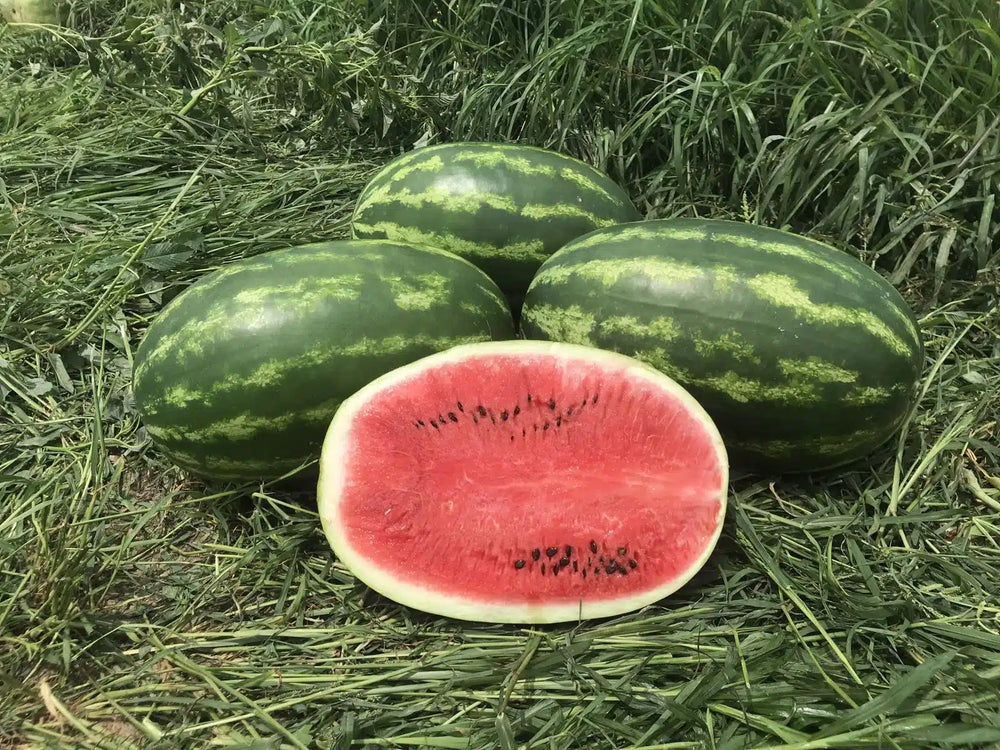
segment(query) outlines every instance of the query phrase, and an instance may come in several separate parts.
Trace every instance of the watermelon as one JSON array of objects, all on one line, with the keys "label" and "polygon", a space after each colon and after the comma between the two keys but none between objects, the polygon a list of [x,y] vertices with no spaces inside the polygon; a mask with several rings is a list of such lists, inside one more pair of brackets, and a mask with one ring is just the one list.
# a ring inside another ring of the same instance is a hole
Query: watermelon
[{"label": "watermelon", "polygon": [[515,144],[485,143],[450,143],[420,148],[391,161],[373,177],[360,195],[352,217],[352,232],[358,238],[382,238],[427,244],[446,249],[472,261],[492,277],[507,296],[516,317],[530,280],[542,262],[567,241],[598,228],[642,218],[625,192],[606,175],[582,161],[550,150]]},{"label": "watermelon", "polygon": [[276,478],[317,457],[327,425],[341,401],[368,382],[401,365],[459,344],[514,337],[514,323],[502,294],[484,273],[460,257],[437,249],[377,240],[345,240],[292,247],[235,262],[200,279],[168,304],[150,326],[135,356],[134,395],[145,427],[152,440],[181,467],[209,477],[236,479]]},{"label": "watermelon", "polygon": [[751,470],[812,471],[835,467],[868,454],[896,433],[912,407],[923,361],[923,347],[914,315],[899,293],[879,274],[851,256],[822,243],[787,232],[725,220],[680,219],[641,222],[595,231],[570,243],[541,266],[527,293],[521,324],[525,337],[595,346],[637,357],[680,382],[703,404],[721,430],[734,463]]},{"label": "watermelon", "polygon": [[594,348],[559,343],[517,340],[464,345],[426,357],[380,377],[346,400],[330,424],[322,449],[317,496],[322,526],[335,555],[360,581],[396,602],[434,614],[474,621],[547,623],[615,615],[638,609],[672,594],[705,565],[720,535],[727,505],[728,459],[718,430],[701,406],[674,380],[632,358]]}]

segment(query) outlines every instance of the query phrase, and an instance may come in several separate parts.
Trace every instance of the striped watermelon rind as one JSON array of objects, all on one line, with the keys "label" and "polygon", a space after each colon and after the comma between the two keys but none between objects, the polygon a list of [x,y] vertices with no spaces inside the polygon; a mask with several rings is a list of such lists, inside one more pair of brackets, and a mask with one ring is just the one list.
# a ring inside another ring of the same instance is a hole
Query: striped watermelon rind
[{"label": "striped watermelon rind", "polygon": [[604,348],[628,354],[652,365],[681,383],[703,403],[721,430],[734,461],[756,468],[803,471],[831,468],[864,456],[895,434],[911,410],[923,363],[923,346],[914,315],[898,291],[873,270],[851,256],[825,244],[788,232],[726,220],[677,219],[646,221],[595,231],[570,243],[541,266],[528,291],[520,324],[527,338],[549,339]]},{"label": "striped watermelon rind", "polygon": [[205,276],[171,301],[151,324],[136,353],[133,384],[137,405],[149,437],[179,466],[205,476],[230,479],[277,478],[317,457],[324,432],[341,401],[377,376],[429,354],[462,344],[513,338],[516,330],[507,304],[495,283],[471,263],[441,249],[377,240],[348,240],[312,244],[274,251],[237,262]]},{"label": "striped watermelon rind", "polygon": [[426,146],[403,155],[386,164],[370,181],[359,197],[351,220],[354,237],[380,238],[434,245],[469,259],[493,278],[507,296],[515,313],[534,274],[545,259],[568,241],[596,229],[642,218],[624,190],[604,173],[582,161],[551,150],[517,144],[464,142]]}]

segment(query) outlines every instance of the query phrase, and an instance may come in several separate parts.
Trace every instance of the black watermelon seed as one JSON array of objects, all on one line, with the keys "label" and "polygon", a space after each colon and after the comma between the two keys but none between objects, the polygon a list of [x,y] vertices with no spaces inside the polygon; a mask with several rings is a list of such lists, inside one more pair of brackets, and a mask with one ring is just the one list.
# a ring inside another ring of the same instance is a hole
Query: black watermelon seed
[{"label": "black watermelon seed", "polygon": [[524,428],[522,428],[522,437],[526,437],[526,429]]},{"label": "black watermelon seed", "polygon": [[549,558],[553,557],[557,554],[558,550],[556,547],[550,547],[546,549],[546,554]]},{"label": "black watermelon seed", "polygon": [[520,408],[519,405],[516,405],[513,410],[513,416],[517,416],[520,412]]},{"label": "black watermelon seed", "polygon": [[605,561],[604,555],[599,557],[599,562],[602,563],[606,562]]},{"label": "black watermelon seed", "polygon": [[573,549],[571,545],[566,545],[565,550],[565,552],[567,556],[571,556],[572,554]]},{"label": "black watermelon seed", "polygon": [[593,573],[595,576],[600,574],[601,570],[600,568],[594,568]]},{"label": "black watermelon seed", "polygon": [[582,572],[582,578],[584,578],[585,579],[587,575],[587,571],[585,568]]},{"label": "black watermelon seed", "polygon": [[591,402],[592,404],[596,404],[598,400],[598,394],[595,394],[592,399]]},{"label": "black watermelon seed", "polygon": [[542,563],[540,567],[541,571],[541,575],[542,573],[544,576],[545,570],[545,563]]},{"label": "black watermelon seed", "polygon": [[458,422],[458,419],[454,412],[449,412],[448,414],[448,418],[453,422]]},{"label": "black watermelon seed", "polygon": [[459,411],[464,412],[464,408],[462,403],[463,402],[459,401],[455,403]]},{"label": "black watermelon seed", "polygon": [[536,548],[532,550],[531,556],[534,561],[538,561],[540,557],[540,548]]},{"label": "black watermelon seed", "polygon": [[568,417],[569,416],[572,415],[574,407],[572,405],[570,406],[569,406],[566,413]]},{"label": "black watermelon seed", "polygon": [[613,561],[607,565],[605,569],[608,574],[613,574],[618,568],[617,564]]},{"label": "black watermelon seed", "polygon": [[[574,572],[578,572],[578,563],[575,559],[572,563],[572,568]],[[584,571],[585,575],[586,571]]]},{"label": "black watermelon seed", "polygon": [[556,425],[557,427],[561,426],[562,422],[562,418],[561,416],[556,418]]},{"label": "black watermelon seed", "polygon": [[629,568],[635,569],[637,566],[637,562],[633,559],[629,559],[628,564]]},{"label": "black watermelon seed", "polygon": [[495,425],[497,422],[495,415],[491,412],[490,413],[490,418],[493,424]]},{"label": "black watermelon seed", "polygon": [[589,544],[589,545],[591,552],[596,554],[598,551],[598,546],[595,541],[591,540]]},{"label": "black watermelon seed", "polygon": [[627,569],[623,567],[619,567],[618,570],[619,574],[623,576],[628,574],[628,570]]},{"label": "black watermelon seed", "polygon": [[515,440],[515,436],[511,434],[510,439],[513,442]]},{"label": "black watermelon seed", "polygon": [[587,397],[586,399],[585,397],[581,404],[581,408],[587,405],[588,401]]},{"label": "black watermelon seed", "polygon": [[553,565],[552,570],[553,575],[558,575],[560,569],[558,565]]},{"label": "black watermelon seed", "polygon": [[527,397],[527,402],[530,403],[532,402],[532,398],[531,394],[528,394]]},{"label": "black watermelon seed", "polygon": [[514,566],[515,568],[520,570],[521,569],[525,566],[526,562],[526,561],[522,559],[519,559],[515,561]]},{"label": "black watermelon seed", "polygon": [[422,426],[417,422],[413,422],[414,426],[419,429]]},{"label": "black watermelon seed", "polygon": [[549,410],[554,410],[556,405],[556,404],[553,398],[550,398],[547,403],[547,406],[551,409]]},{"label": "black watermelon seed", "polygon": [[431,420],[431,422],[430,423],[433,428],[438,429],[438,424],[435,420]]},{"label": "black watermelon seed", "polygon": [[474,423],[477,424],[478,424],[478,419],[474,414],[472,417]]},{"label": "black watermelon seed", "polygon": [[559,567],[564,567],[568,566],[570,562],[569,558],[564,556],[565,557],[560,558],[559,563]]},{"label": "black watermelon seed", "polygon": [[534,424],[533,426],[533,430],[537,432],[538,430],[539,429],[537,424]]},{"label": "black watermelon seed", "polygon": [[618,555],[623,556],[627,554],[627,547],[623,546],[617,549]]},{"label": "black watermelon seed", "polygon": [[548,421],[546,421],[543,426],[543,431],[549,430],[550,424]]},{"label": "black watermelon seed", "polygon": [[509,416],[509,414],[507,410],[503,410],[501,413],[501,420],[503,421],[507,421]]},{"label": "black watermelon seed", "polygon": [[446,419],[443,415],[439,414],[438,416],[438,420],[440,424],[444,425],[446,421]]},{"label": "black watermelon seed", "polygon": [[481,405],[477,406],[477,410],[480,416],[483,417],[487,416],[488,413],[485,407]]}]

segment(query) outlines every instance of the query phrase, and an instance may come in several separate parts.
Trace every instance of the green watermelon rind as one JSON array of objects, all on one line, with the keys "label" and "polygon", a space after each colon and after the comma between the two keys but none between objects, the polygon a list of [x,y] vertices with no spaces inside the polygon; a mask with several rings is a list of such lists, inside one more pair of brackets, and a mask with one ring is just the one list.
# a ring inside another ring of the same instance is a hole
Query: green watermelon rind
[{"label": "green watermelon rind", "polygon": [[823,243],[780,230],[720,219],[661,219],[597,230],[570,242],[542,265],[529,288],[520,323],[525,337],[563,341],[621,352],[649,363],[677,380],[703,403],[721,429],[733,460],[749,468],[771,471],[804,472],[832,469],[863,457],[893,437],[911,412],[925,355],[916,319],[900,293],[872,269],[853,257]]},{"label": "green watermelon rind", "polygon": [[627,193],[607,175],[583,161],[552,150],[512,143],[459,142],[425,146],[393,159],[374,175],[358,198],[351,222],[354,237],[383,238],[434,245],[468,258],[499,284],[516,312],[533,275],[542,262],[566,242],[596,228],[641,219]]},{"label": "green watermelon rind", "polygon": [[370,380],[398,366],[455,345],[515,336],[513,320],[501,290],[481,271],[466,260],[442,250],[380,240],[336,240],[276,250],[227,265],[199,279],[164,307],[147,331],[137,351],[132,384],[143,425],[155,445],[182,468],[207,477],[238,480],[278,478],[316,460],[325,429],[341,401]]}]

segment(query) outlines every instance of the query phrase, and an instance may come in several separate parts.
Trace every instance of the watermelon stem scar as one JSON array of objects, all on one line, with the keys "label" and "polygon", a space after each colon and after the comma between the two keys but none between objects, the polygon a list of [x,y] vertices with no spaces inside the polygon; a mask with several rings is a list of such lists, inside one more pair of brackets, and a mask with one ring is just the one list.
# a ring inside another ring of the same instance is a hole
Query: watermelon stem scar
[{"label": "watermelon stem scar", "polygon": [[573,344],[516,340],[468,344],[433,354],[381,376],[346,400],[330,423],[323,445],[318,486],[319,513],[326,537],[337,556],[362,582],[396,602],[435,614],[476,621],[545,623],[614,615],[644,607],[678,590],[704,565],[719,539],[726,508],[729,460],[717,428],[694,398],[669,377],[628,356]]}]

